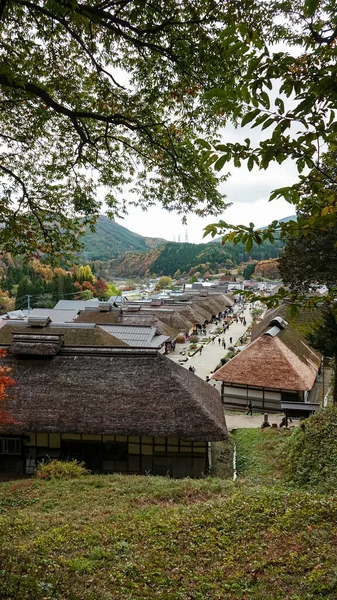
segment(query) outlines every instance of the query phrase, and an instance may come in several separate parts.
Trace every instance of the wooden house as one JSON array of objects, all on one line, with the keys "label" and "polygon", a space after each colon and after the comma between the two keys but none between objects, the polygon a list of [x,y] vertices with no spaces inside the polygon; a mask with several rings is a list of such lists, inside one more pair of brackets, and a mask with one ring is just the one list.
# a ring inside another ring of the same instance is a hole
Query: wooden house
[{"label": "wooden house", "polygon": [[210,442],[227,439],[227,430],[219,393],[212,387],[154,350],[125,347],[85,347],[65,346],[60,334],[39,334],[31,335],[14,334],[12,343],[2,363],[12,369],[11,374],[15,381],[14,396],[8,404],[8,410],[17,424],[2,426],[0,434],[0,471],[31,474],[39,461],[50,458],[83,460],[92,472],[150,473],[178,477],[200,477],[210,468]]},{"label": "wooden house", "polygon": [[306,341],[297,331],[292,328],[280,317],[275,317],[269,321],[260,324],[260,335],[232,359],[214,373],[211,378],[222,382],[221,395],[223,405],[228,409],[244,409],[251,401],[253,409],[263,412],[281,412],[281,402],[315,402],[317,387],[316,381],[321,362],[321,355],[309,347]]}]

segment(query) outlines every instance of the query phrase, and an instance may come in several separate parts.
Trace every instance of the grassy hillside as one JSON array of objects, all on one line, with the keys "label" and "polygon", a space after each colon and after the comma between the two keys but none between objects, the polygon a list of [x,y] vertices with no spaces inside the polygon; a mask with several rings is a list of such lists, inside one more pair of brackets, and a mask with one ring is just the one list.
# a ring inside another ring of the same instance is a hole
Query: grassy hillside
[{"label": "grassy hillside", "polygon": [[156,238],[146,238],[130,231],[124,227],[102,215],[100,215],[96,225],[96,231],[92,232],[87,228],[83,241],[85,246],[83,252],[83,256],[86,261],[99,260],[107,260],[118,257],[126,252],[133,251],[145,252],[151,248],[155,247],[164,241]]},{"label": "grassy hillside", "polygon": [[337,495],[288,486],[283,482],[282,459],[288,433],[277,431],[239,430],[236,435],[238,455],[239,479],[235,483],[214,478],[199,480],[171,480],[167,478],[134,476],[89,476],[70,481],[52,481],[24,480],[0,484],[1,525],[0,530],[0,598],[20,600],[154,600],[304,600],[324,598],[330,600],[337,597],[337,555],[335,551],[337,535]]}]

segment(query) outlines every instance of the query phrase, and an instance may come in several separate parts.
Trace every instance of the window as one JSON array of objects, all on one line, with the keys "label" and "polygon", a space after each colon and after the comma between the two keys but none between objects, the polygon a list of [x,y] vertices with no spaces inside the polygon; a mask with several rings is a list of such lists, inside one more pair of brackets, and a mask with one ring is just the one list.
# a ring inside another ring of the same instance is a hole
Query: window
[{"label": "window", "polygon": [[20,455],[21,453],[21,439],[19,438],[0,438],[0,454],[13,454]]}]

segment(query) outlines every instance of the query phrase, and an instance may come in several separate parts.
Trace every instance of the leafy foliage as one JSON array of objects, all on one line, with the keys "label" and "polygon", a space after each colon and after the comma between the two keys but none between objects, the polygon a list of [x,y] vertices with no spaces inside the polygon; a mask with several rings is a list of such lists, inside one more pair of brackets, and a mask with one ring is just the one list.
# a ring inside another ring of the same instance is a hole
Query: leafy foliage
[{"label": "leafy foliage", "polygon": [[241,54],[228,56],[221,42],[222,24],[237,17],[237,7],[207,0],[178,3],[174,0],[146,2],[112,2],[96,3],[91,0],[4,0],[0,5],[2,33],[0,42],[1,136],[1,154],[2,198],[0,244],[15,253],[53,252],[57,257],[60,251],[78,249],[83,223],[92,224],[99,214],[98,187],[106,191],[104,199],[110,214],[124,214],[131,192],[132,202],[144,208],[159,200],[164,208],[182,213],[219,214],[226,207],[217,189],[218,179],[197,152],[196,137],[215,132],[223,119],[210,111],[203,95],[211,88],[217,88],[233,77],[233,66],[242,63]]},{"label": "leafy foliage", "polygon": [[[269,2],[268,6],[272,16],[268,24],[262,22],[253,29],[244,14],[236,33],[230,29],[224,33],[224,46],[229,54],[234,51],[242,53],[246,59],[242,69],[235,73],[235,86],[230,79],[225,87],[211,90],[208,95],[214,110],[221,113],[242,127],[257,128],[262,132],[263,139],[254,147],[248,136],[243,143],[222,143],[217,139],[202,150],[204,161],[220,171],[227,163],[233,162],[236,168],[246,163],[249,171],[255,168],[266,170],[273,161],[281,165],[289,158],[297,165],[298,180],[294,185],[274,190],[270,196],[270,200],[281,197],[297,207],[299,217],[297,222],[280,223],[276,221],[267,228],[256,230],[252,222],[248,227],[233,226],[223,221],[207,226],[205,232],[214,235],[225,230],[224,240],[245,242],[248,253],[254,241],[258,244],[267,239],[272,242],[277,231],[283,240],[288,236],[306,238],[312,230],[328,228],[336,223],[336,174],[333,161],[329,164],[321,158],[321,148],[325,146],[332,151],[336,149],[337,120],[335,115],[336,105],[335,82],[337,71],[336,55],[337,25],[335,4],[332,0],[310,1],[297,0],[293,3],[281,2]],[[270,45],[280,41],[287,44],[289,52],[269,50]],[[255,1],[250,4],[261,14],[267,7],[267,3]],[[305,218],[300,217],[303,208],[310,214]]]},{"label": "leafy foliage", "polygon": [[334,406],[322,410],[303,422],[302,426],[298,428],[289,439],[287,450],[287,456],[288,476],[297,484],[308,486],[319,486],[328,490],[335,490],[337,483],[337,408]]},{"label": "leafy foliage", "polygon": [[[15,386],[15,382],[10,375],[11,372],[11,368],[6,366],[0,365],[0,425],[8,425],[17,423],[12,418],[9,411],[5,408],[8,398],[8,388]],[[6,351],[0,348],[0,359],[6,356]]]},{"label": "leafy foliage", "polygon": [[171,287],[172,283],[172,278],[168,276],[161,276],[157,282],[156,287],[155,289],[158,290],[162,290],[162,289]]},{"label": "leafy foliage", "polygon": [[249,280],[253,274],[255,270],[256,264],[255,262],[251,263],[250,263],[245,266],[243,272],[243,276],[245,280]]},{"label": "leafy foliage", "polygon": [[35,476],[37,479],[46,480],[60,479],[65,480],[78,478],[88,474],[88,472],[83,463],[76,460],[64,461],[56,460],[52,460],[48,462],[40,462],[35,472]]}]

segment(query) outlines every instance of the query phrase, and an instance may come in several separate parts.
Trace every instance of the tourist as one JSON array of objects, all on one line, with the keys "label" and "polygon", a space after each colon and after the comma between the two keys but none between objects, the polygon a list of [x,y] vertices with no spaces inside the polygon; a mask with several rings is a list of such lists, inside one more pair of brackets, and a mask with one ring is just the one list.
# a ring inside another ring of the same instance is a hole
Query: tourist
[{"label": "tourist", "polygon": [[252,413],[252,404],[251,400],[249,400],[246,408],[246,416],[251,415],[249,416],[253,416]]},{"label": "tourist", "polygon": [[232,337],[230,337],[229,340],[230,344],[232,344]]}]

